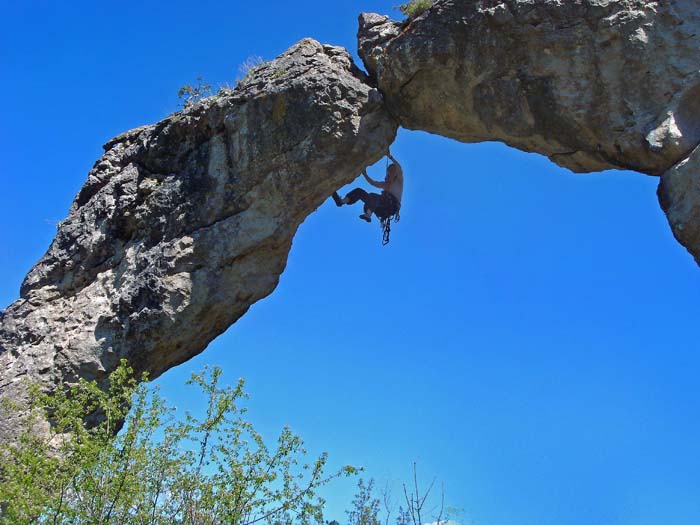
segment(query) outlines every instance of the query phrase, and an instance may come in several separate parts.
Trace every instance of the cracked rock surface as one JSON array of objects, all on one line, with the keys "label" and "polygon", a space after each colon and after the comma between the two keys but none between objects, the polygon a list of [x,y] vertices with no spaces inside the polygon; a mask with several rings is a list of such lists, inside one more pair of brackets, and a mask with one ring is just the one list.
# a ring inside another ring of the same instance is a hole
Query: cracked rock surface
[{"label": "cracked rock surface", "polygon": [[640,0],[438,0],[432,8],[406,25],[375,14],[362,14],[358,36],[360,55],[386,97],[388,108],[404,127],[428,131],[465,142],[501,141],[522,150],[544,154],[556,163],[579,173],[620,167],[658,176],[687,156],[700,142],[700,15],[697,0],[644,1]]},{"label": "cracked rock surface", "polygon": [[[294,234],[301,222],[337,188],[352,181],[361,170],[381,158],[396,135],[397,124],[385,111],[381,98],[344,49],[305,39],[274,61],[255,68],[237,89],[200,101],[154,125],[134,129],[109,141],[74,201],[49,250],[24,279],[19,299],[0,314],[0,395],[22,401],[26,379],[49,389],[61,381],[70,383],[81,377],[102,382],[123,357],[138,371],[148,371],[152,378],[197,354],[260,299],[272,292],[285,265]],[[12,436],[13,420],[0,416],[0,437]]]}]

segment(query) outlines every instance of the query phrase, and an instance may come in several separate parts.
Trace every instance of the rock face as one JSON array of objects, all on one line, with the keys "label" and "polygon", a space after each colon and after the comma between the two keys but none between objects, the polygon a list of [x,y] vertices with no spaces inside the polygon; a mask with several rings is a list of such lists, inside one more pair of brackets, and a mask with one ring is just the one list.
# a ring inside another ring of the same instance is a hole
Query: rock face
[{"label": "rock face", "polygon": [[[398,123],[468,142],[499,140],[523,150],[543,153],[560,165],[580,172],[622,168],[663,176],[658,195],[678,240],[700,261],[700,12],[696,0],[438,0],[429,11],[407,24],[374,14],[360,15],[359,50],[371,77],[358,70],[345,50],[305,39],[273,62],[258,67],[237,89],[198,103],[154,125],[135,129],[111,140],[75,200],[50,249],[26,277],[19,300],[0,313],[0,395],[22,400],[24,379],[49,387],[81,377],[102,381],[123,357],[137,369],[155,376],[202,351],[208,343],[275,288],[298,225],[335,190],[381,157],[395,137]],[[0,437],[11,438],[13,422],[0,414]]]},{"label": "rock face", "polygon": [[[256,68],[235,90],[202,101],[153,125],[134,129],[106,143],[104,156],[96,162],[45,256],[32,269],[21,286],[21,298],[0,314],[0,394],[22,400],[24,378],[50,387],[60,381],[72,382],[78,377],[103,381],[123,357],[134,367],[155,376],[201,352],[215,338],[246,312],[250,305],[273,291],[285,266],[292,239],[300,223],[337,188],[352,181],[361,170],[381,158],[395,137],[397,125],[384,109],[382,99],[344,49],[305,39],[274,61]],[[0,416],[0,434],[11,435],[11,422]]]},{"label": "rock face", "polygon": [[408,25],[396,23],[383,16],[368,14],[360,16],[359,53],[386,98],[388,108],[404,127],[432,132],[466,142],[501,141],[520,149],[544,154],[556,163],[579,173],[620,167],[658,176],[686,157],[700,142],[700,11],[697,0],[641,1],[637,0],[438,0],[435,5]]},{"label": "rock face", "polygon": [[659,201],[667,217],[675,237],[680,243],[686,247],[700,266],[700,147],[697,147],[691,155],[663,174],[658,189]]}]

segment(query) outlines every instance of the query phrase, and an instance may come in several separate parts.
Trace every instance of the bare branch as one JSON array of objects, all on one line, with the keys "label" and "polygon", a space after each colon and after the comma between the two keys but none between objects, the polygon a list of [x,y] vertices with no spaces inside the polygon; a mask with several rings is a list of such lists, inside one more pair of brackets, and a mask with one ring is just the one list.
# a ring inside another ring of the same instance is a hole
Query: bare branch
[{"label": "bare branch", "polygon": [[389,487],[389,482],[387,481],[384,488],[382,492],[382,496],[385,513],[385,525],[389,525],[389,521],[391,513],[393,509],[393,505],[391,499],[391,491]]}]

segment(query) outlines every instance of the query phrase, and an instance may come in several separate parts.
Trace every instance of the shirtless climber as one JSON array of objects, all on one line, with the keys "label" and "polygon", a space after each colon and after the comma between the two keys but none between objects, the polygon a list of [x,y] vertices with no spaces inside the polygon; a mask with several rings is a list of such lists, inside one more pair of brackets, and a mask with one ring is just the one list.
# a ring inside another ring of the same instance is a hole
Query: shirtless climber
[{"label": "shirtless climber", "polygon": [[351,205],[362,199],[364,205],[364,213],[358,216],[369,223],[373,212],[380,219],[395,215],[400,209],[403,187],[403,169],[389,151],[387,155],[392,162],[387,168],[384,182],[372,180],[363,169],[362,174],[369,184],[383,190],[381,194],[367,192],[361,188],[356,188],[349,192],[342,200],[336,191],[332,196],[337,206],[345,204]]},{"label": "shirtless climber", "polygon": [[351,205],[362,199],[364,205],[363,213],[358,217],[370,223],[373,212],[380,220],[384,232],[383,244],[389,243],[390,222],[392,218],[397,222],[402,198],[404,177],[402,167],[388,150],[387,156],[392,162],[386,169],[385,181],[381,182],[371,179],[363,169],[362,174],[370,185],[382,189],[381,194],[368,192],[361,188],[356,188],[350,191],[342,200],[336,191],[332,197],[338,207],[344,204]]}]

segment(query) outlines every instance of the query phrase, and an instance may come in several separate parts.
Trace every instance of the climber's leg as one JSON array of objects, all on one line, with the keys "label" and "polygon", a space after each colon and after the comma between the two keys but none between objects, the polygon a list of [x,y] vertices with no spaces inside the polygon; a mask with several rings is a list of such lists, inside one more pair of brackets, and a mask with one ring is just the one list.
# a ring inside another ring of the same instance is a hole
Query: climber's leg
[{"label": "climber's leg", "polygon": [[342,200],[336,193],[333,194],[333,198],[337,206],[345,204],[351,205],[361,200],[364,204],[363,211],[365,212],[359,217],[368,222],[371,222],[371,216],[375,208],[380,205],[381,199],[381,195],[376,193],[369,193],[361,188],[355,188],[348,193]]},{"label": "climber's leg", "polygon": [[370,194],[361,188],[356,188],[351,191],[343,198],[341,202],[345,204],[349,204],[350,205],[356,203],[359,199],[366,203],[368,197],[372,194]]},{"label": "climber's leg", "polygon": [[364,213],[359,216],[359,217],[367,222],[371,222],[372,210],[368,203],[364,203]]}]

